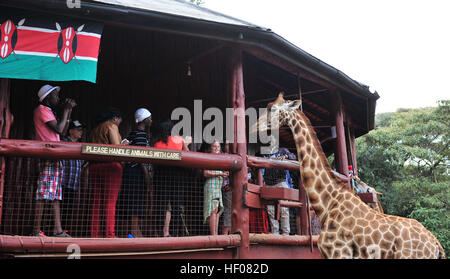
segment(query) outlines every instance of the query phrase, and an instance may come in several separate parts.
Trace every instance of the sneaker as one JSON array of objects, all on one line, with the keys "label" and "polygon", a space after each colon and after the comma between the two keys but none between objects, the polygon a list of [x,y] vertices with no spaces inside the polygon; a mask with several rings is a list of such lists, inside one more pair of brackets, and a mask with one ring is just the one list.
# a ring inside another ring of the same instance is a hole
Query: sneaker
[{"label": "sneaker", "polygon": [[128,238],[135,238],[130,232],[128,235]]},{"label": "sneaker", "polygon": [[70,238],[71,236],[70,235],[65,232],[67,231],[61,231],[63,232],[54,235],[54,237],[66,237]]},{"label": "sneaker", "polygon": [[43,231],[39,231],[39,233],[35,233],[31,234],[31,236],[40,237],[47,237],[44,233]]}]

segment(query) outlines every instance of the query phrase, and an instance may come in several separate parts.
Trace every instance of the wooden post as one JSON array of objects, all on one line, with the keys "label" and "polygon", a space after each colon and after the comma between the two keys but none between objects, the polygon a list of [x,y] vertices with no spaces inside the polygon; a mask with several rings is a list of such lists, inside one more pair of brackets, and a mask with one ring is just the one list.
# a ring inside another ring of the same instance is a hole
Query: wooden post
[{"label": "wooden post", "polygon": [[[0,79],[0,138],[9,138],[10,130],[13,121],[13,117],[10,111],[10,98],[9,79]],[[0,160],[0,225],[2,222],[3,202],[3,198],[5,178],[5,168],[6,166],[4,157],[1,157]]]},{"label": "wooden post", "polygon": [[243,69],[242,50],[237,47],[233,47],[229,49],[230,72],[231,74],[230,85],[232,101],[231,103],[234,111],[234,120],[235,124],[234,129],[234,136],[233,150],[236,150],[236,154],[242,157],[242,166],[241,170],[233,172],[232,177],[232,233],[240,234],[241,238],[241,244],[237,249],[234,258],[244,259],[249,257],[250,250],[249,239],[249,209],[243,204],[244,189],[248,179],[247,162],[246,158],[247,154],[246,139],[245,104],[245,97],[243,81]]},{"label": "wooden post", "polygon": [[263,177],[262,170],[261,168],[258,168],[257,175],[257,184],[260,186],[264,186],[264,181]]},{"label": "wooden post", "polygon": [[[342,102],[339,92],[336,92],[337,102],[335,118],[336,123],[337,145],[337,152],[339,165],[336,166],[338,171],[342,174],[348,177],[348,161],[346,143],[345,135],[344,118],[344,110]],[[350,182],[346,185],[350,188]]]},{"label": "wooden post", "polygon": [[350,128],[350,124],[348,121],[348,130],[349,144],[351,151],[352,160],[353,166],[353,170],[355,175],[358,175],[357,160],[356,152],[355,137],[354,129],[351,126]]},{"label": "wooden post", "polygon": [[299,175],[298,188],[299,186],[299,202],[303,204],[303,206],[299,209],[300,225],[300,231],[297,233],[303,235],[307,235],[309,231],[310,226],[310,222],[308,221],[308,217],[309,203],[307,203],[307,196],[306,191],[302,182],[301,173]]}]

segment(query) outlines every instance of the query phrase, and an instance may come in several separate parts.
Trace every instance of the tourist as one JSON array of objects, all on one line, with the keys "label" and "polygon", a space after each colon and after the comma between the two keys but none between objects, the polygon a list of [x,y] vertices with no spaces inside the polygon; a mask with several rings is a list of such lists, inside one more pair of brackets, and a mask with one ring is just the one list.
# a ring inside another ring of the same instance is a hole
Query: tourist
[{"label": "tourist", "polygon": [[[57,237],[71,237],[61,228],[60,202],[62,199],[62,188],[60,183],[62,172],[61,164],[59,160],[40,160],[40,170],[37,184],[35,212],[35,217],[32,235],[45,237],[45,235],[41,230],[41,226],[42,218],[45,202],[51,203],[53,208],[54,224],[53,235]],[[60,142],[60,135],[64,135],[72,110],[76,105],[75,101],[71,99],[65,99],[62,117],[59,122],[55,116],[54,111],[60,104],[59,93],[61,89],[59,86],[43,85],[38,92],[39,105],[34,111],[34,118],[35,134],[36,140]]]},{"label": "tourist", "polygon": [[[79,190],[80,188],[82,171],[85,170],[83,164],[83,160],[61,160],[63,171],[61,182],[63,193],[62,215],[66,217],[63,221],[67,226],[73,223],[73,220],[78,216],[74,216],[74,212],[77,211],[75,204],[76,199],[79,194]],[[83,135],[84,127],[78,120],[73,120],[75,121],[70,121],[66,137],[61,138],[61,141],[68,142],[79,142]],[[73,231],[73,227],[69,230]]]},{"label": "tourist", "polygon": [[[206,179],[204,187],[204,203],[203,210],[204,222],[208,221],[211,235],[217,235],[218,231],[219,219],[224,207],[223,205],[222,192],[221,188],[222,188],[224,178],[228,178],[229,174],[229,171],[211,170],[204,170],[203,173]],[[221,150],[221,147],[219,142],[215,141],[210,145],[210,153],[220,154]]]},{"label": "tourist", "polygon": [[[103,213],[105,221],[105,236],[108,238],[115,238],[115,219],[116,203],[122,179],[122,165],[118,162],[90,161],[89,166],[90,185],[93,189],[91,231],[91,236],[95,238],[101,237],[100,223],[101,223],[100,217]],[[122,121],[121,113],[117,108],[110,107],[97,116],[96,121],[97,126],[91,131],[90,142],[100,144],[108,144],[119,145],[121,142],[121,136],[119,132],[119,126]]]},{"label": "tourist", "polygon": [[[149,188],[150,179],[149,174],[148,164],[129,162],[131,163],[126,163],[123,171],[122,186],[119,196],[118,206],[126,217],[131,216],[131,227],[127,236],[131,238],[138,237],[143,237],[139,224],[139,220],[145,213],[145,205],[147,189]],[[135,113],[135,120],[136,126],[125,139],[128,145],[146,147],[150,145],[148,132],[152,123],[152,119],[150,111],[144,108],[139,108]]]},{"label": "tourist", "polygon": [[[267,210],[271,227],[271,233],[278,235],[280,234],[280,225],[281,227],[281,231],[283,235],[289,235],[290,231],[289,208],[285,207],[280,207],[281,211],[280,216],[280,221],[276,220],[275,215],[275,210],[274,205],[267,205]],[[263,169],[264,181],[265,185],[267,186],[282,187],[289,188],[287,180],[287,171],[280,169],[271,168],[267,169]],[[269,156],[272,159],[279,160],[290,159],[293,154],[285,148],[279,148],[277,151]]]},{"label": "tourist", "polygon": [[[161,234],[165,237],[176,236],[182,233],[181,228],[185,225],[182,218],[184,198],[183,192],[187,173],[186,169],[179,167],[172,167],[160,165],[154,165],[154,176],[153,180],[154,184],[155,200],[155,216],[157,235]],[[168,149],[178,151],[189,151],[188,145],[190,141],[190,137],[187,142],[180,136],[171,136],[173,125],[171,119],[158,122],[154,127],[154,147],[160,149]],[[172,221],[172,226],[169,225]]]}]

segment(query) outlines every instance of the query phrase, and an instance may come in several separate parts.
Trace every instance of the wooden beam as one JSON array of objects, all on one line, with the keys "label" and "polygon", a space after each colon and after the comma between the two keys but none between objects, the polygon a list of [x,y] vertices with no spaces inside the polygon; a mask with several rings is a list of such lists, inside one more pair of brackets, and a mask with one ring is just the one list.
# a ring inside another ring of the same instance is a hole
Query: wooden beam
[{"label": "wooden beam", "polygon": [[298,190],[289,188],[282,187],[268,186],[265,186],[261,187],[260,197],[263,199],[270,200],[282,200],[299,201],[299,195]]},{"label": "wooden beam", "polygon": [[[339,164],[338,168],[339,172],[345,176],[348,176],[348,161],[346,143],[344,120],[345,117],[342,103],[342,99],[340,97],[339,92],[336,92],[337,100],[335,116],[336,123],[337,143],[337,154],[339,158]],[[349,188],[351,187],[349,183],[346,184]]]},{"label": "wooden beam", "polygon": [[275,202],[278,206],[289,207],[293,207],[300,208],[304,204],[300,202],[299,194],[299,190],[282,187],[266,186],[260,186],[255,184],[247,183],[245,190],[244,201],[245,205],[251,208],[264,208],[264,204],[272,204]]},{"label": "wooden beam", "polygon": [[322,122],[325,120],[321,118],[320,118],[311,112],[307,110],[304,109],[303,113],[312,121],[317,122]]},{"label": "wooden beam", "polygon": [[303,203],[291,201],[281,200],[279,200],[278,203],[278,205],[282,207],[297,208],[301,208],[303,207]]},{"label": "wooden beam", "polygon": [[231,235],[202,236],[180,237],[142,238],[135,238],[131,239],[127,238],[65,238],[18,236],[0,235],[1,253],[18,253],[22,254],[33,253],[65,253],[66,258],[68,254],[67,249],[70,244],[74,244],[78,245],[83,253],[100,253],[113,251],[117,253],[128,252],[170,251],[180,249],[215,248],[240,246],[241,236],[233,234]]},{"label": "wooden beam", "polygon": [[[294,98],[298,99],[298,92],[294,93],[290,93],[286,90],[284,88],[280,88],[281,91],[288,92],[284,96],[285,99]],[[268,102],[272,102],[274,99],[274,97],[269,97],[271,98],[266,98],[253,101],[248,103],[249,104],[256,104]],[[327,89],[320,89],[318,90],[314,90],[302,92],[302,96],[308,95],[311,94],[326,92],[329,90]],[[302,100],[304,99],[303,97]]]},{"label": "wooden beam", "polygon": [[307,99],[303,98],[302,101],[303,102],[314,109],[315,110],[329,118],[331,114],[329,110],[319,105],[318,105]]},{"label": "wooden beam", "polygon": [[254,156],[250,155],[247,155],[247,162],[248,166],[256,168],[273,168],[290,170],[299,172],[300,168],[298,161],[288,160],[278,160],[259,157]]},{"label": "wooden beam", "polygon": [[326,81],[306,71],[301,69],[270,53],[261,49],[257,49],[251,46],[247,47],[244,47],[244,51],[260,59],[276,66],[296,76],[299,76],[312,82],[322,86],[326,88],[331,89],[337,90],[337,87]]},{"label": "wooden beam", "polygon": [[[232,154],[216,154],[199,152],[185,151],[179,151],[181,154],[181,160],[170,160],[154,159],[138,157],[127,157],[116,155],[111,155],[87,154],[81,153],[83,143],[61,142],[50,142],[10,139],[0,139],[0,156],[29,157],[58,160],[65,159],[80,159],[78,160],[133,162],[159,164],[163,165],[185,167],[205,169],[210,169],[233,170],[237,171],[241,169],[242,165],[240,156]],[[128,146],[120,145],[93,144],[89,143],[90,146],[103,147],[109,147],[128,148]],[[149,147],[132,147],[135,149],[146,151],[161,151],[160,149]]]},{"label": "wooden beam", "polygon": [[219,50],[225,46],[225,44],[223,43],[221,43],[217,45],[200,53],[185,60],[187,63],[191,63],[210,54]]},{"label": "wooden beam", "polygon": [[[311,240],[309,236],[303,235],[284,235],[262,234],[250,234],[250,239],[252,243],[262,244],[269,245],[279,245],[300,246],[308,245]],[[317,245],[318,238],[319,236],[315,235],[311,238],[314,245]]]}]

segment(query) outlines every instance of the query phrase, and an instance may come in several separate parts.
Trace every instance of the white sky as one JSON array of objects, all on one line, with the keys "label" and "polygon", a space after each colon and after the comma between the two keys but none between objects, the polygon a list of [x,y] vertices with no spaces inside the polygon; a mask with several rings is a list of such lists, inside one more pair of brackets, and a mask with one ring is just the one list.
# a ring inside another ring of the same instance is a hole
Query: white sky
[{"label": "white sky", "polygon": [[398,108],[415,108],[429,106],[436,106],[436,101],[442,99],[450,99],[450,0],[444,0],[312,0],[206,0],[202,6],[270,29],[307,52],[343,72],[352,78],[369,86],[377,91],[380,97],[377,102],[376,113],[394,111]]}]

